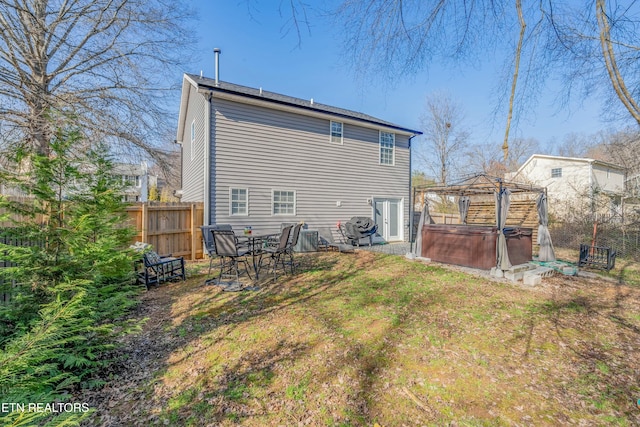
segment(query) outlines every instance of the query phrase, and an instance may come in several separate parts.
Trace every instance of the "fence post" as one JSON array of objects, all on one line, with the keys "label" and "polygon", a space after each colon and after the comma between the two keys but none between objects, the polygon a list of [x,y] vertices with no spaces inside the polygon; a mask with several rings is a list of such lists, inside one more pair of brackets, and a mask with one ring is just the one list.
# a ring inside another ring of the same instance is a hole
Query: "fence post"
[{"label": "fence post", "polygon": [[192,203],[190,207],[191,211],[191,260],[196,261],[197,251],[196,244],[197,244],[196,221],[196,204]]},{"label": "fence post", "polygon": [[141,238],[143,243],[148,243],[148,206],[147,202],[143,202],[142,204],[141,223],[142,230],[141,234],[142,236]]}]

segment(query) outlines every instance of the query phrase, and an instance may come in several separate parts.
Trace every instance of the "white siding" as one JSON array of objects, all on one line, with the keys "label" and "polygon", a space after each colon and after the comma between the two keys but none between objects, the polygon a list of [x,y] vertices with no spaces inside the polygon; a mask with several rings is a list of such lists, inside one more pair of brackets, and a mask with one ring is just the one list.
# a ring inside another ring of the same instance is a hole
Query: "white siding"
[{"label": "white siding", "polygon": [[[204,201],[204,162],[205,122],[206,100],[203,95],[197,93],[196,89],[192,86],[190,86],[189,102],[187,107],[184,131],[182,138],[183,143],[182,152],[182,183],[183,195],[181,200],[185,202],[199,202]],[[194,147],[191,147],[191,124],[195,121],[196,137]]]},{"label": "white siding", "polygon": [[624,186],[624,172],[599,164],[594,164],[593,168],[594,182],[594,187],[606,192],[619,194],[623,192]]},{"label": "white siding", "polygon": [[[624,173],[618,169],[610,168],[606,165],[577,159],[550,157],[534,157],[520,172],[516,178],[536,185],[546,187],[549,200],[549,207],[552,212],[562,215],[582,215],[592,210],[597,204],[593,199],[594,193],[602,192],[620,194],[623,188],[624,178]],[[562,169],[562,177],[552,178],[552,169]]]},{"label": "white siding", "polygon": [[[546,187],[548,196],[550,211],[556,213],[563,215],[576,208],[577,200],[583,199],[584,200],[589,197],[589,164],[585,162],[578,162],[554,158],[536,157],[525,167],[520,176],[526,178],[526,181],[536,185]],[[557,178],[552,178],[552,169],[562,168],[562,176]]]},{"label": "white siding", "polygon": [[[211,223],[229,223],[238,229],[250,224],[258,232],[279,231],[280,223],[305,221],[312,228],[319,226],[335,226],[337,221],[345,221],[355,215],[373,217],[372,206],[367,202],[374,197],[394,197],[404,199],[405,238],[408,234],[406,221],[409,217],[409,159],[408,136],[396,134],[395,162],[393,166],[379,164],[379,131],[344,123],[344,145],[329,143],[330,121],[322,119],[214,98],[212,102],[212,133],[215,137],[215,143],[211,144],[212,171],[211,178],[212,200]],[[273,190],[292,190],[296,192],[296,216],[272,216],[271,211],[271,195]],[[229,187],[249,188],[249,216],[240,218],[229,216]]]}]

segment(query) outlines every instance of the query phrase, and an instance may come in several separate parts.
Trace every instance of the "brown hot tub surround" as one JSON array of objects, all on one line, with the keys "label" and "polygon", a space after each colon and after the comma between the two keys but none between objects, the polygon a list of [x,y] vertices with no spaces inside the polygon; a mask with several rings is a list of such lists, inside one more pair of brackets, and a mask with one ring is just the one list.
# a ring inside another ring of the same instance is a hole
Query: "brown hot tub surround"
[{"label": "brown hot tub surround", "polygon": [[[498,229],[494,226],[460,225],[439,225],[429,224],[422,227],[422,256],[440,262],[488,270],[496,266],[496,244],[498,236]],[[519,227],[505,227],[509,259],[513,265],[525,263],[532,259],[532,229]]]}]

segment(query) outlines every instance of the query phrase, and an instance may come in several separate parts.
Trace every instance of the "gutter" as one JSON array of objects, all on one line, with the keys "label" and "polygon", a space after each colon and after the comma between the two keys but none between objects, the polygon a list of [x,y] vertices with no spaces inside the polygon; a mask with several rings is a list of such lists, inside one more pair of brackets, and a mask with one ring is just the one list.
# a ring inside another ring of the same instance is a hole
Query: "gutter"
[{"label": "gutter", "polygon": [[413,138],[418,135],[413,135],[408,139],[409,153],[409,233],[410,251],[413,252],[413,244],[415,240],[413,236],[414,220],[414,203],[413,199],[412,176],[412,150],[411,143]]},{"label": "gutter", "polygon": [[204,153],[204,190],[203,200],[204,204],[203,209],[203,225],[206,226],[210,225],[210,214],[211,208],[210,204],[211,196],[210,192],[211,172],[211,158],[210,154],[211,146],[211,128],[210,130],[211,122],[211,96],[206,96],[205,113],[205,130]]},{"label": "gutter", "polygon": [[589,162],[589,189],[591,213],[593,216],[595,213],[595,203],[594,198],[593,177],[593,162]]}]

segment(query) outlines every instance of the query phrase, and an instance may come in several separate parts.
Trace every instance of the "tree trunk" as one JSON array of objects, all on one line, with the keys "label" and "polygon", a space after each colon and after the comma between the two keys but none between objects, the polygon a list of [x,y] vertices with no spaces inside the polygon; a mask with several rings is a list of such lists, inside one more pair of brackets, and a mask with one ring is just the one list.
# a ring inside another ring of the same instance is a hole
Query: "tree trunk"
[{"label": "tree trunk", "polygon": [[515,64],[510,96],[508,113],[504,139],[502,148],[503,152],[503,158],[505,167],[507,163],[508,153],[509,148],[508,143],[510,128],[513,112],[513,107],[515,96],[517,82],[518,78],[522,46],[526,28],[526,23],[523,15],[521,2],[520,0],[516,0],[516,6],[520,27],[520,34],[515,56]]},{"label": "tree trunk", "polygon": [[622,76],[617,64],[610,34],[609,20],[605,11],[606,5],[604,0],[596,0],[596,15],[598,23],[601,48],[605,62],[605,66],[614,90],[618,97],[634,119],[640,125],[640,109],[633,96],[629,91]]}]

